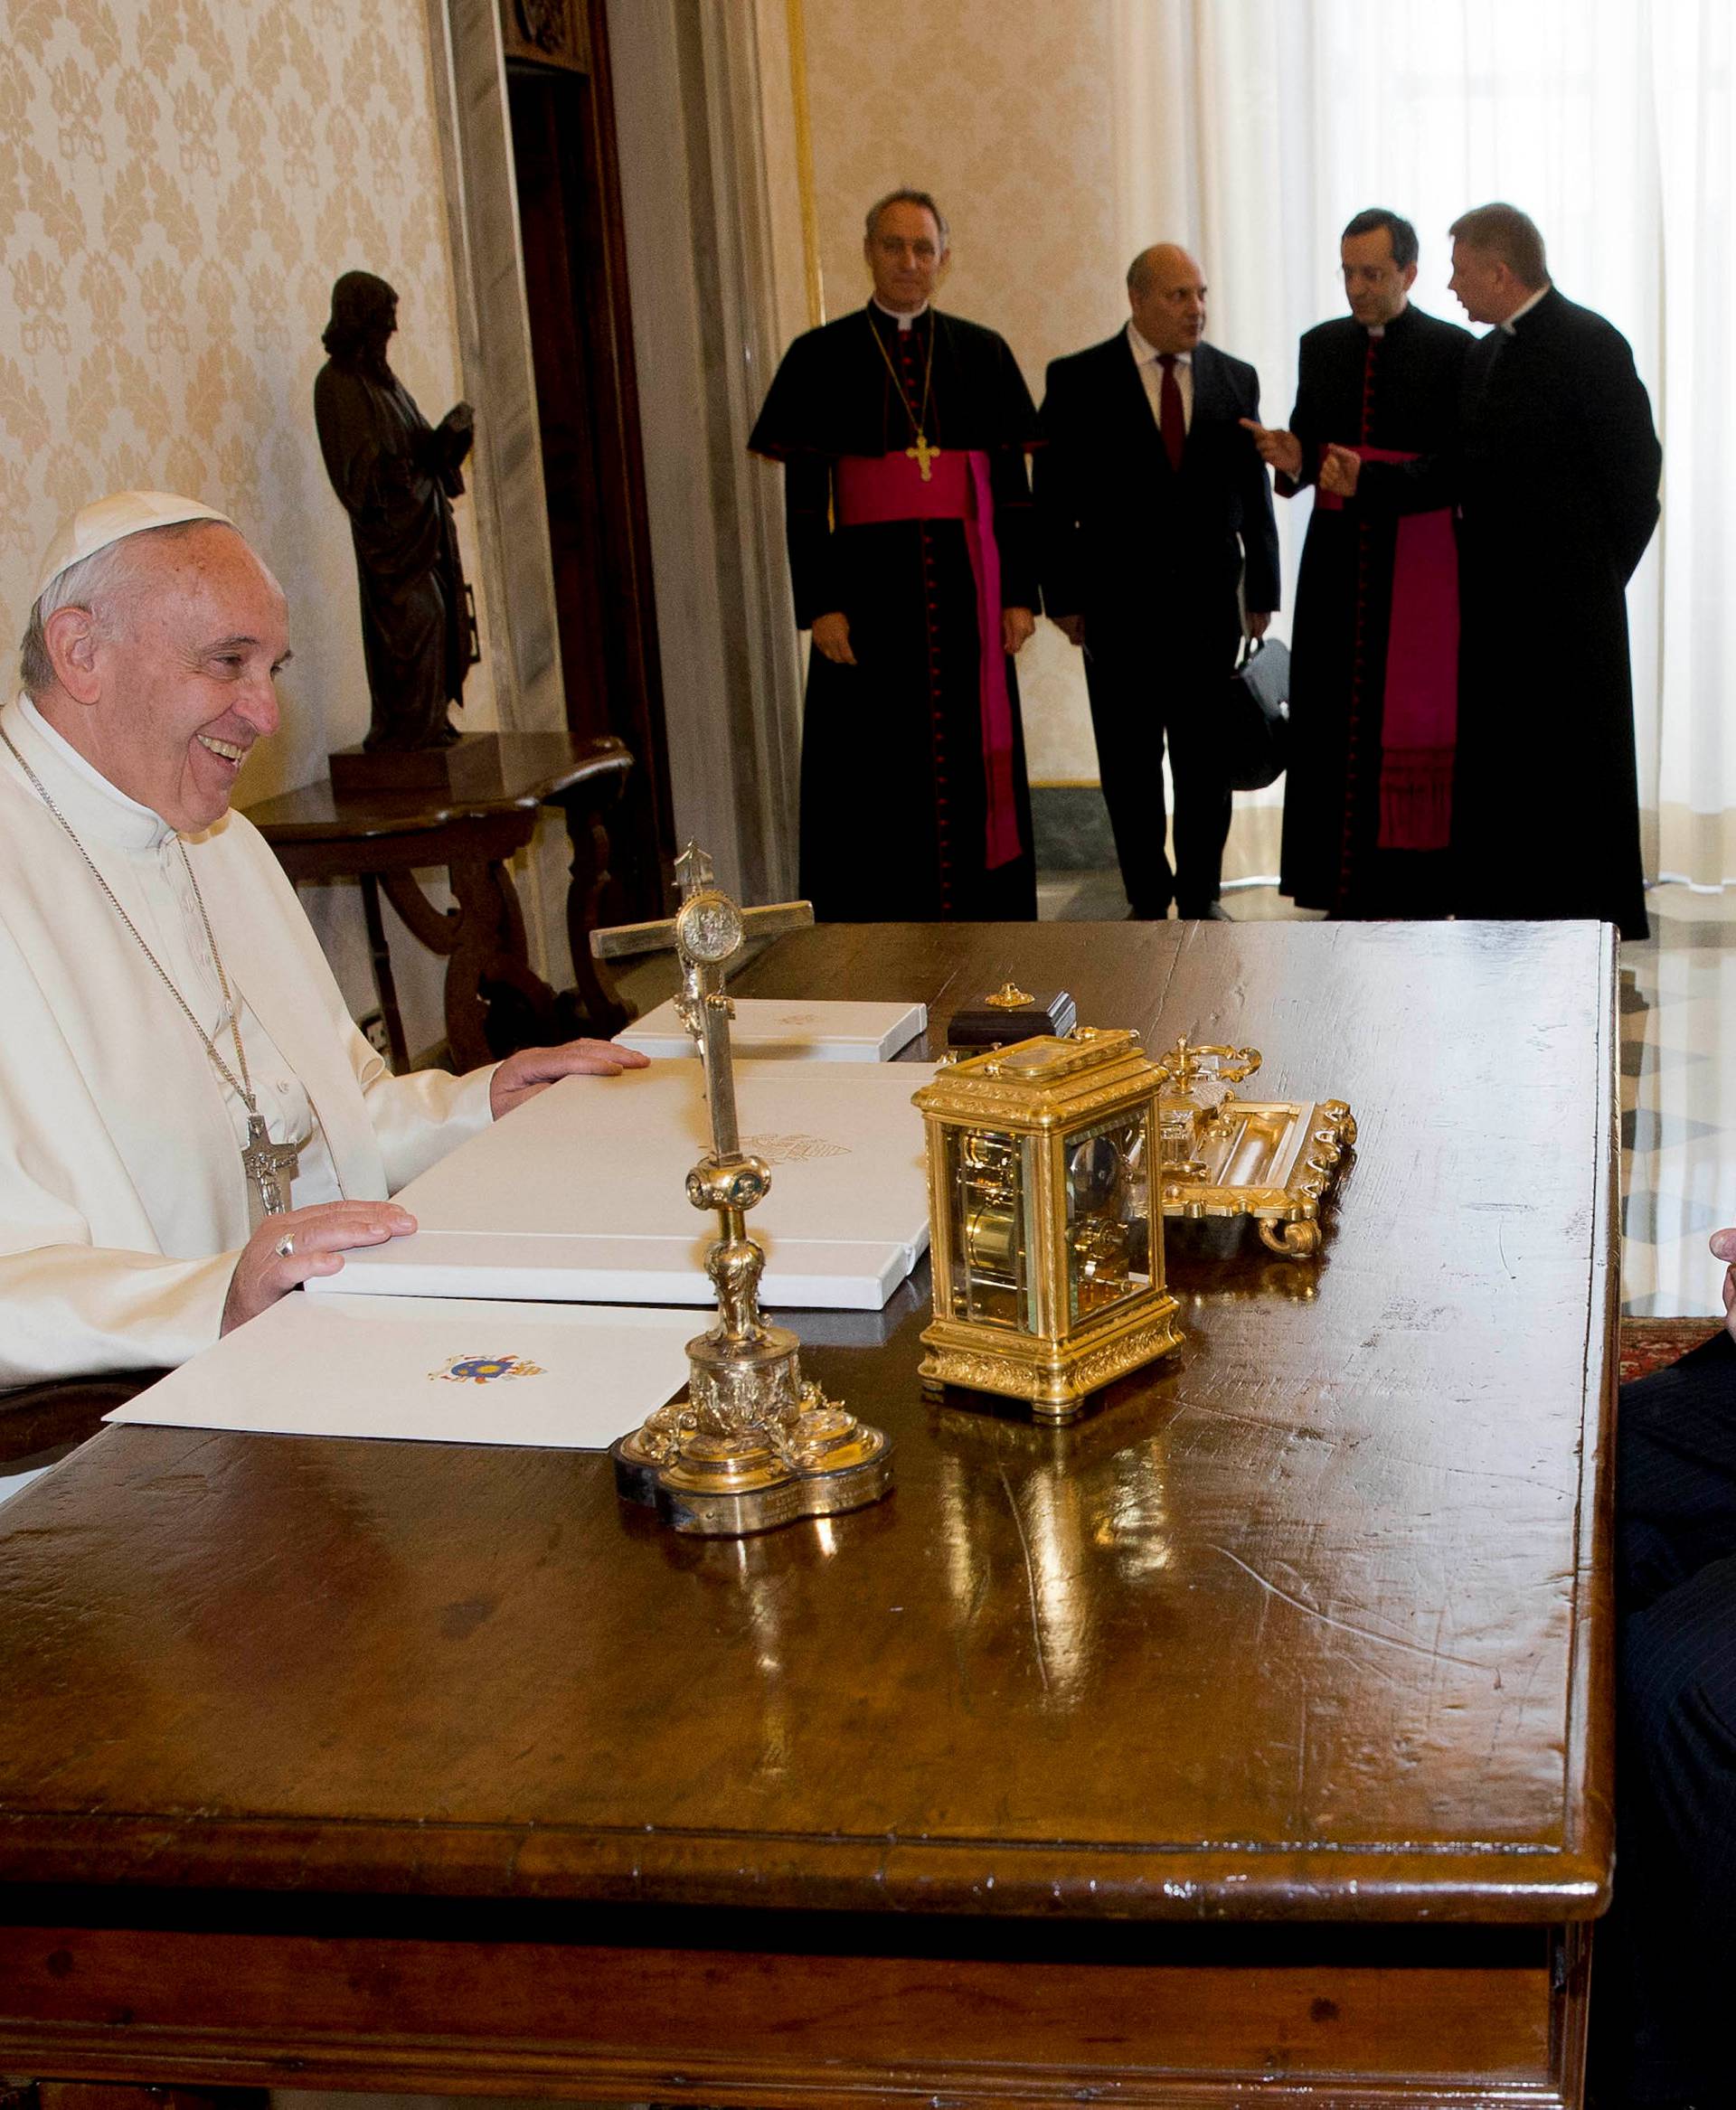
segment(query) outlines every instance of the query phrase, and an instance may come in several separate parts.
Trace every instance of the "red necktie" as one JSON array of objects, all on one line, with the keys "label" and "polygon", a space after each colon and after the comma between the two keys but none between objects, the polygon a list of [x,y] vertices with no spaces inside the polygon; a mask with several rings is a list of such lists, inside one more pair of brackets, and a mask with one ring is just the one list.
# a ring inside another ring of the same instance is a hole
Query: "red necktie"
[{"label": "red necktie", "polygon": [[1182,466],[1186,430],[1182,396],[1175,372],[1175,354],[1160,353],[1157,360],[1163,370],[1160,397],[1160,431],[1172,469],[1179,473]]}]

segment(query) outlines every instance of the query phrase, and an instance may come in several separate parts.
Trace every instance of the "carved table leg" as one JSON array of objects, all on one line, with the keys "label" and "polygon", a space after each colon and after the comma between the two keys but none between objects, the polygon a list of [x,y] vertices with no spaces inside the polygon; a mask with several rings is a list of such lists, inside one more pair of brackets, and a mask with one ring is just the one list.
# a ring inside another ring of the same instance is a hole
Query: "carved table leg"
[{"label": "carved table leg", "polygon": [[603,918],[605,896],[613,881],[609,869],[609,840],[602,814],[618,797],[621,777],[615,776],[599,784],[577,787],[559,799],[572,850],[566,916],[582,1029],[602,1037],[611,1037],[635,1016],[635,1008],[621,998],[608,966],[591,956],[589,936]]},{"label": "carved table leg", "polygon": [[410,1066],[389,948],[379,899],[379,882],[376,875],[367,871],[359,876],[366,930],[372,955],[376,992],[379,997],[393,1070],[401,1075],[407,1073]]}]

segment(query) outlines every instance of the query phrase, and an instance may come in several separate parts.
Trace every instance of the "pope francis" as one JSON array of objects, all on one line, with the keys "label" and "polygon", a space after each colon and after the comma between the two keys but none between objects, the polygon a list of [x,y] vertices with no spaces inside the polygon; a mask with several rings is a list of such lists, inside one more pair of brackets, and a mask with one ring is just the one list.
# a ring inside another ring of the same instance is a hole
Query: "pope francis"
[{"label": "pope francis", "polygon": [[592,1040],[524,1052],[463,1079],[429,1071],[395,1079],[355,1028],[296,896],[259,834],[228,805],[246,753],[278,727],[275,676],[289,656],[285,597],[227,517],[171,494],[124,493],[83,508],[54,541],[22,645],[22,692],[0,711],[0,1386],[94,1371],[175,1365],[315,1276],[336,1272],[344,1251],[415,1229],[391,1193],[471,1134],[565,1073],[616,1074],[645,1059]]}]

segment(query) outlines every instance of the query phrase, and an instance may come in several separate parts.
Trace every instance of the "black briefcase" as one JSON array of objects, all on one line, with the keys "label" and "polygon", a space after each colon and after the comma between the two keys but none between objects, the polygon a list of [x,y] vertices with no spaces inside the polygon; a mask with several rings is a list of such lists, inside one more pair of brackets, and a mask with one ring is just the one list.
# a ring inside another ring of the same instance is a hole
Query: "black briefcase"
[{"label": "black briefcase", "polygon": [[1228,783],[1233,790],[1262,789],[1275,781],[1287,767],[1289,738],[1288,704],[1291,655],[1282,643],[1246,639],[1229,686],[1222,724],[1223,758]]}]

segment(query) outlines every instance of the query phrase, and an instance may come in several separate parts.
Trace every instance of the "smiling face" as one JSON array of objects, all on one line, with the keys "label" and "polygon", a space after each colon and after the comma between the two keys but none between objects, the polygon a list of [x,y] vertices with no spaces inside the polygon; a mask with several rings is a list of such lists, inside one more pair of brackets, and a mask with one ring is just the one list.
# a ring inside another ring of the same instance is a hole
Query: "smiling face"
[{"label": "smiling face", "polygon": [[69,606],[49,617],[43,631],[58,682],[37,705],[54,728],[117,787],[184,834],[212,825],[227,809],[240,768],[254,742],[275,732],[279,720],[274,677],[288,658],[286,604],[281,590],[238,532],[215,523],[175,536],[146,534],[137,537],[116,588],[90,608]]},{"label": "smiling face", "polygon": [[930,297],[950,252],[942,246],[938,223],[928,209],[901,199],[884,207],[878,217],[873,234],[864,242],[864,253],[873,276],[874,295],[885,307],[897,313],[916,313]]},{"label": "smiling face", "polygon": [[1384,226],[1360,236],[1346,236],[1341,242],[1341,266],[1345,291],[1354,319],[1365,327],[1382,326],[1396,319],[1407,304],[1408,291],[1418,273],[1415,262],[1401,268],[1393,260],[1392,230]]}]

